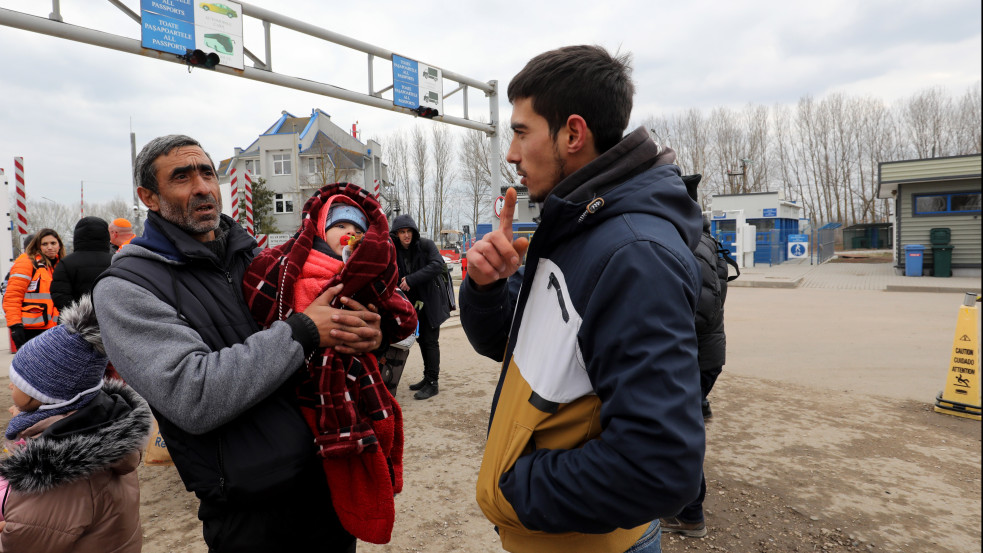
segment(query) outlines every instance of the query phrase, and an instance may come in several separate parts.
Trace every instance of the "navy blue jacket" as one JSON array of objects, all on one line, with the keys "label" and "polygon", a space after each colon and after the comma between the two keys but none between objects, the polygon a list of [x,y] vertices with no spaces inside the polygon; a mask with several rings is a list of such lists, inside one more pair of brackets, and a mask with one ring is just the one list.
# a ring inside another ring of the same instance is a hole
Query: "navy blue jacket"
[{"label": "navy blue jacket", "polygon": [[543,204],[541,223],[532,240],[523,271],[483,292],[466,279],[461,291],[461,319],[469,339],[478,352],[503,362],[502,374],[495,394],[487,446],[478,481],[478,501],[486,516],[497,525],[504,547],[509,551],[624,552],[652,520],[675,515],[699,494],[705,443],[694,322],[701,273],[692,252],[702,231],[699,206],[687,196],[672,150],[660,150],[640,128],[607,152],[559,183]]}]

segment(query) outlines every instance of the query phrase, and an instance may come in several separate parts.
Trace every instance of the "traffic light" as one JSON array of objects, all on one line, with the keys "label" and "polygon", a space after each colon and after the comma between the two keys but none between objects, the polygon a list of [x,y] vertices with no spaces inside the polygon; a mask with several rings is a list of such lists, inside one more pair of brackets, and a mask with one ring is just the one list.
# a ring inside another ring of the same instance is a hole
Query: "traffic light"
[{"label": "traffic light", "polygon": [[183,57],[187,64],[190,72],[191,67],[200,67],[213,70],[219,63],[220,59],[217,53],[212,52],[206,53],[199,49],[192,50],[188,49]]},{"label": "traffic light", "polygon": [[437,109],[421,106],[419,106],[415,111],[422,117],[431,119],[439,115],[439,113]]}]

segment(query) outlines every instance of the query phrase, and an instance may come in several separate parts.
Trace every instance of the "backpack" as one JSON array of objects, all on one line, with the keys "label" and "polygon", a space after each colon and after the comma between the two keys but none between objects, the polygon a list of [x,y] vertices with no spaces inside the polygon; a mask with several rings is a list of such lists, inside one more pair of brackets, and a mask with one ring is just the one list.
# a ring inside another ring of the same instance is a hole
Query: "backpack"
[{"label": "backpack", "polygon": [[[716,247],[717,259],[716,267],[718,278],[727,282],[733,281],[740,276],[740,272],[739,267],[735,259],[730,256],[730,251],[726,248],[710,234],[706,233],[713,241]],[[732,266],[736,272],[736,275],[729,275],[728,265]]]}]

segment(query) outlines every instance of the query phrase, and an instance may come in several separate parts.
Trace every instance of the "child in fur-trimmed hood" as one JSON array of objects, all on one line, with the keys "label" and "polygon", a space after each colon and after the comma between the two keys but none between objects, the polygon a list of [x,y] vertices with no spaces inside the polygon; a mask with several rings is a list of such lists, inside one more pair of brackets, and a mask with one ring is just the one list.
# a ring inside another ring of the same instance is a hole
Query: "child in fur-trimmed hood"
[{"label": "child in fur-trimmed hood", "polygon": [[18,350],[10,366],[11,389],[16,413],[6,430],[8,457],[0,461],[0,475],[7,485],[0,495],[0,552],[31,551],[89,553],[104,552],[135,553],[141,551],[142,539],[139,511],[139,483],[136,470],[151,427],[152,416],[146,401],[119,380],[103,381],[107,360],[90,298],[88,294],[62,312],[61,323],[29,341]]}]

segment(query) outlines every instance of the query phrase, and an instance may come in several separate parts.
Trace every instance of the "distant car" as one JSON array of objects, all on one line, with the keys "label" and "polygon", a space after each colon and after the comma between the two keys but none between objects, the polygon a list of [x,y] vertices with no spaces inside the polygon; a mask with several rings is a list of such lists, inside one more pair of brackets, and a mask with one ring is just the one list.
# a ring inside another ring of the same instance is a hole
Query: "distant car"
[{"label": "distant car", "polygon": [[201,3],[200,6],[204,11],[209,11],[232,18],[238,17],[238,13],[233,9],[223,4],[215,3]]},{"label": "distant car", "polygon": [[227,55],[232,55],[234,48],[234,41],[227,35],[219,33],[210,33],[204,35],[205,45],[215,51]]}]

